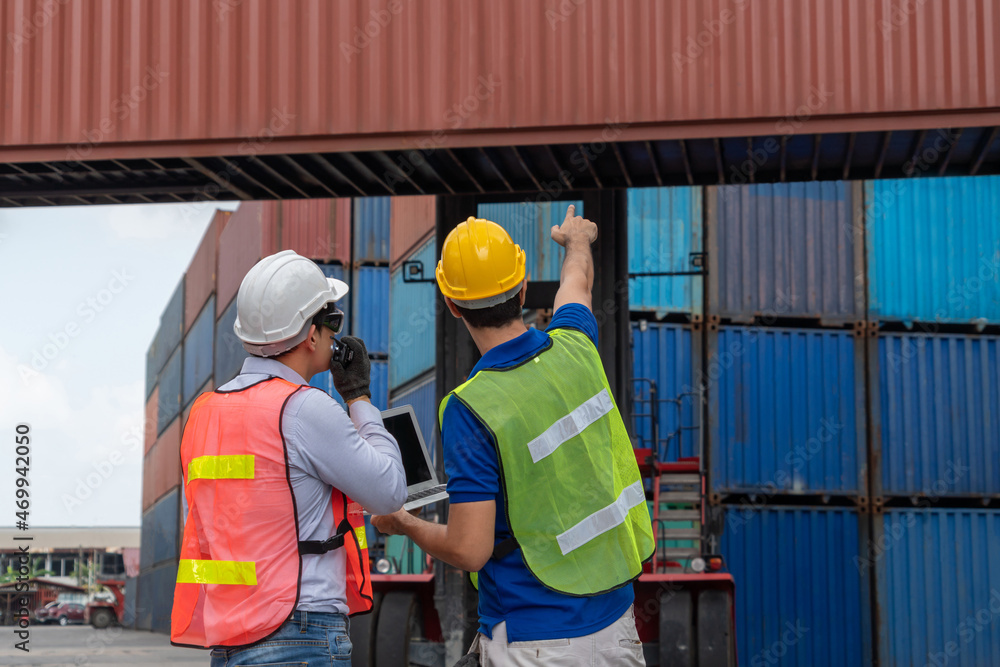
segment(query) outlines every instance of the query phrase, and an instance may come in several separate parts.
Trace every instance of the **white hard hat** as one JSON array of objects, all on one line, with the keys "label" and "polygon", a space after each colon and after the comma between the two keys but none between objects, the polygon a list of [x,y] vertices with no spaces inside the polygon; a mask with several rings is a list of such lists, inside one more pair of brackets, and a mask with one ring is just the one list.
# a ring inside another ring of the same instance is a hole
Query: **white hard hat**
[{"label": "white hard hat", "polygon": [[349,286],[340,280],[327,278],[314,262],[289,249],[263,258],[247,273],[240,286],[237,297],[237,315],[234,325],[235,333],[250,354],[267,357],[278,355],[291,349],[303,341],[307,335],[312,318],[329,303],[339,300],[349,292]]}]

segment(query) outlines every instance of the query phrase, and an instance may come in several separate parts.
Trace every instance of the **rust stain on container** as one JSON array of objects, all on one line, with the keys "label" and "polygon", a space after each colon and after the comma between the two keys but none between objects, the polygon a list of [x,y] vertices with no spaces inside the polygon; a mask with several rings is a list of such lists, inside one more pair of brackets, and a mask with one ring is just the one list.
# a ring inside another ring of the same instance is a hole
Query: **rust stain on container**
[{"label": "rust stain on container", "polygon": [[[393,198],[390,214],[390,250],[391,266],[394,270],[412,251],[422,246],[436,227],[436,196],[406,196]],[[428,269],[425,265],[425,275],[429,275]]]},{"label": "rust stain on container", "polygon": [[[935,2],[677,0],[673,2],[592,0],[582,4],[545,0],[405,2],[397,4],[370,0],[210,3],[199,0],[167,0],[54,3],[41,0],[9,0],[0,7],[0,28],[10,44],[0,52],[5,110],[0,127],[0,146],[36,149],[34,159],[85,160],[111,143],[135,143],[132,155],[191,155],[196,142],[225,142],[245,148],[239,154],[281,152],[281,138],[345,138],[342,150],[416,147],[416,135],[447,146],[450,133],[490,134],[491,143],[510,143],[509,135],[533,128],[553,128],[548,141],[605,127],[770,119],[794,133],[798,117],[934,112],[999,108],[1000,12],[991,0],[942,0]],[[474,39],[426,39],[442,28]],[[356,44],[367,29],[375,35]]]},{"label": "rust stain on container", "polygon": [[211,294],[215,291],[216,280],[218,239],[231,215],[230,211],[216,211],[208,227],[185,275],[184,320],[184,328],[185,334],[189,330]]}]

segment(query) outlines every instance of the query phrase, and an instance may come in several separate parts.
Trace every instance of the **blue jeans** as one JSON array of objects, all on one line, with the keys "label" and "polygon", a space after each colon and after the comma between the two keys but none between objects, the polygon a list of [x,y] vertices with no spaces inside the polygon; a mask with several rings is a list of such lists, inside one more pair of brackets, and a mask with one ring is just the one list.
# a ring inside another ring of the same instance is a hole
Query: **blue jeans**
[{"label": "blue jeans", "polygon": [[351,667],[351,652],[352,646],[348,633],[348,619],[344,614],[298,611],[268,639],[248,646],[224,649],[216,648],[211,651],[211,667],[236,667],[249,666],[286,667],[290,666],[303,667],[324,666]]}]

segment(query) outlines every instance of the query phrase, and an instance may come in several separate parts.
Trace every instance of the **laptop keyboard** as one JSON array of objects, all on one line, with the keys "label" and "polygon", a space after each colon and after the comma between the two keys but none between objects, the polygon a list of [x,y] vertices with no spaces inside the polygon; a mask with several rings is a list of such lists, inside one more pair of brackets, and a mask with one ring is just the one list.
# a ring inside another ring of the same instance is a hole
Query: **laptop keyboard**
[{"label": "laptop keyboard", "polygon": [[411,493],[406,499],[406,503],[421,499],[445,491],[446,485],[443,484]]}]

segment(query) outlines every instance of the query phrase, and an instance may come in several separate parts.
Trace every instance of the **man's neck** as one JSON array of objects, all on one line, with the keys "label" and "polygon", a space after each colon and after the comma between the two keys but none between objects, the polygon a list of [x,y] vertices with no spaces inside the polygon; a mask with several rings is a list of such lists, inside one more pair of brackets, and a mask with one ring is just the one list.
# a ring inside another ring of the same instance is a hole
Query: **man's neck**
[{"label": "man's neck", "polygon": [[488,328],[476,329],[468,326],[468,329],[481,354],[484,355],[493,348],[516,338],[524,333],[528,330],[522,321],[519,319],[502,328]]}]

